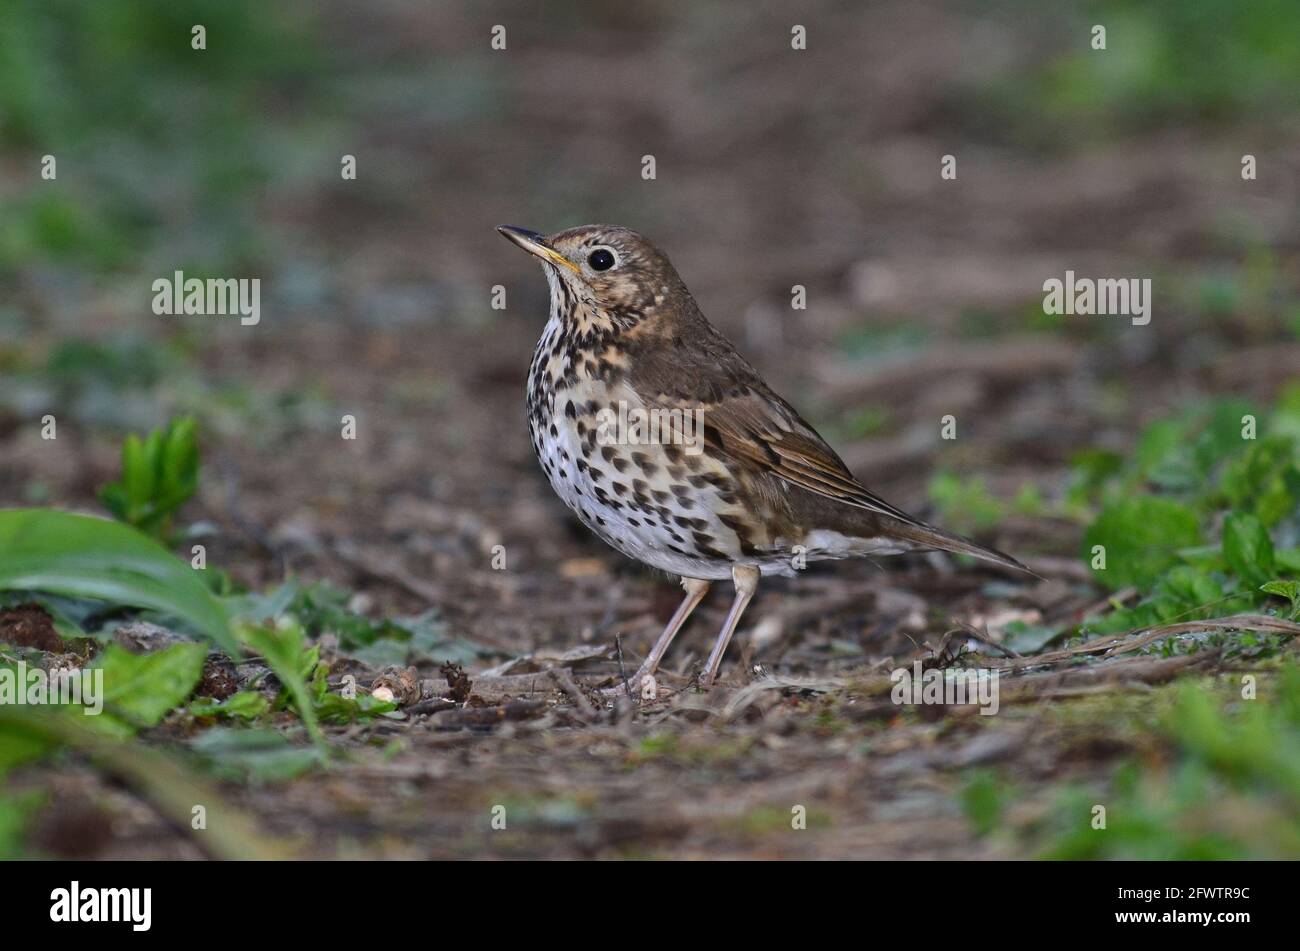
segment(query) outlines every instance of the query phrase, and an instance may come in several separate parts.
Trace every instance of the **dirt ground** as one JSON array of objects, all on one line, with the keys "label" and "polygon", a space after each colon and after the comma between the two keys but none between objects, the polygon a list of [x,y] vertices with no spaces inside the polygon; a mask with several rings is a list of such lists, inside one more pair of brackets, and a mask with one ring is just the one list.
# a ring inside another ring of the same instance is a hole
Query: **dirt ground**
[{"label": "dirt ground", "polygon": [[[1300,123],[1259,117],[1154,124],[1107,134],[1013,127],[982,90],[1009,77],[1025,83],[1079,24],[1001,14],[980,22],[941,4],[813,4],[806,53],[789,51],[790,14],[774,2],[727,12],[717,6],[560,4],[549,17],[504,4],[448,4],[435,16],[389,0],[363,5],[327,4],[315,27],[344,65],[318,144],[326,166],[342,151],[360,156],[357,183],[315,179],[261,200],[259,226],[282,237],[264,270],[264,320],[254,329],[218,322],[184,331],[188,369],[149,395],[161,407],[192,392],[244,396],[238,409],[215,408],[205,428],[203,485],[186,518],[213,524],[208,558],[250,589],[324,578],[354,593],[353,606],[374,617],[437,612],[453,635],[473,643],[471,705],[328,730],[338,761],[287,782],[219,784],[278,854],[309,857],[979,858],[1036,854],[1027,830],[1050,820],[1061,784],[1103,785],[1122,762],[1161,763],[1169,751],[1151,730],[1169,683],[1187,675],[1227,677],[1239,668],[1213,651],[1167,657],[1054,642],[1032,662],[999,647],[1010,620],[1057,626],[1095,616],[1108,604],[1079,557],[1083,526],[1052,507],[958,528],[1025,560],[1041,579],[926,555],[812,567],[798,578],[764,580],[712,691],[691,684],[727,608],[728,593],[714,591],[669,653],[661,698],[645,704],[598,694],[639,662],[677,603],[676,582],[629,562],[587,533],[552,494],[532,456],[523,415],[523,381],[546,306],[541,273],[492,231],[506,221],[546,231],[603,219],[643,230],[669,253],[706,314],[825,435],[867,486],[904,509],[937,518],[929,488],[937,472],[979,477],[1002,500],[1031,484],[1050,502],[1064,496],[1075,451],[1094,445],[1125,451],[1145,424],[1210,394],[1271,400],[1300,367],[1300,343],[1275,323],[1271,297],[1216,317],[1196,296],[1206,275],[1240,276],[1250,248],[1268,248],[1279,287],[1300,287]],[[52,791],[34,836],[45,854],[102,858],[206,855],[202,837],[174,827],[133,790],[72,758],[33,774]],[[14,421],[0,428],[0,500],[11,505],[37,481],[56,504],[96,510],[95,489],[116,475],[116,434],[75,422],[52,448]],[[1153,321],[1137,328],[1123,318],[1042,318],[1041,281],[1066,272],[1156,277]],[[1005,673],[998,716],[963,707],[900,708],[888,701],[889,670],[917,661],[999,667]],[[182,334],[103,285],[74,295],[58,315],[30,283],[14,293],[47,314],[22,346],[39,347],[77,332]],[[982,834],[963,805],[974,775],[992,770],[1024,791],[997,832]],[[1245,150],[1271,172],[1247,186],[1237,172]],[[418,660],[419,676],[446,693],[437,656]],[[169,719],[152,737],[183,740],[195,727]],[[487,47],[492,23],[510,27],[506,53]],[[791,285],[807,287],[807,310],[789,309]],[[939,178],[942,155],[957,156],[957,180]],[[644,153],[657,156],[657,180],[639,178]],[[340,439],[341,415],[357,417],[357,439]],[[488,306],[494,284],[506,286],[506,310]],[[956,417],[958,439],[940,439],[943,416]]]}]

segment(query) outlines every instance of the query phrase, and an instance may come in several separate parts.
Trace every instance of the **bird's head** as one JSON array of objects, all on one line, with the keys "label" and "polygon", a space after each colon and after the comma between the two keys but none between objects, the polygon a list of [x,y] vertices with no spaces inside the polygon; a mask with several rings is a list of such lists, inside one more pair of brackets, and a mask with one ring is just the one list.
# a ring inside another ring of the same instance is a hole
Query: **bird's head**
[{"label": "bird's head", "polygon": [[669,298],[686,292],[680,278],[666,256],[639,234],[626,228],[608,225],[583,225],[547,236],[515,226],[500,226],[497,230],[504,236],[539,259],[551,285],[553,299],[558,305],[568,300],[593,306],[621,323],[635,322],[645,317]]}]

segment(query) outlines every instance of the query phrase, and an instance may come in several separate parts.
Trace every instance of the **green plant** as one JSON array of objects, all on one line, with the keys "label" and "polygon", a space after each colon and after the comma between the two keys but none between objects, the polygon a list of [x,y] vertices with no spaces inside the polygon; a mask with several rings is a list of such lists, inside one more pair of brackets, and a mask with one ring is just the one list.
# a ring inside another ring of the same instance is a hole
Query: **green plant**
[{"label": "green plant", "polygon": [[348,609],[352,593],[324,581],[307,584],[291,579],[269,592],[230,596],[226,601],[234,615],[253,621],[270,621],[289,614],[301,622],[309,638],[317,638],[327,633],[337,636],[341,651],[376,668],[392,664],[408,664],[420,659],[468,663],[492,651],[462,637],[451,636],[446,624],[433,609],[415,617],[371,618]]},{"label": "green plant", "polygon": [[[323,743],[307,681],[316,665],[315,656],[306,661],[303,628],[290,618],[272,627],[245,623],[234,625],[224,603],[210,592],[195,570],[132,527],[107,520],[42,509],[0,511],[0,589],[52,593],[156,610],[197,631],[235,658],[242,656],[241,642],[259,652],[284,686],[314,743]],[[180,695],[167,705],[169,709],[186,698]]]},{"label": "green plant", "polygon": [[1300,618],[1300,581],[1281,579],[1268,582],[1260,587],[1261,592],[1274,595],[1288,599],[1291,604],[1291,619]]},{"label": "green plant", "polygon": [[172,540],[172,526],[176,512],[198,491],[199,461],[195,420],[189,416],[171,420],[165,429],[152,431],[143,441],[136,435],[127,435],[122,448],[122,479],[106,486],[101,493],[101,500],[113,516],[166,544]]},{"label": "green plant", "polygon": [[928,489],[930,499],[937,509],[942,523],[954,530],[968,533],[988,528],[1000,522],[1007,514],[1007,505],[991,495],[983,479],[978,477],[965,480],[951,472],[940,472],[931,479]]},{"label": "green plant", "polygon": [[1196,407],[1176,418],[1160,420],[1147,427],[1128,459],[1093,453],[1081,455],[1076,465],[1071,502],[1097,513],[1085,533],[1081,552],[1100,584],[1112,589],[1135,586],[1142,596],[1135,606],[1114,611],[1087,626],[1092,633],[1109,633],[1175,620],[1193,620],[1269,608],[1269,595],[1290,598],[1289,574],[1300,573],[1300,551],[1275,542],[1300,534],[1300,440],[1295,435],[1300,424],[1300,387],[1286,391],[1271,414],[1234,399]]},{"label": "green plant", "polygon": [[959,801],[962,809],[978,836],[985,836],[994,831],[1002,821],[1010,791],[1005,781],[989,769],[976,769],[969,774],[959,794]]},{"label": "green plant", "polygon": [[[1294,858],[1300,854],[1300,667],[1288,662],[1274,677],[1261,678],[1254,693],[1220,690],[1205,684],[1184,684],[1171,688],[1173,701],[1156,719],[1175,761],[1168,767],[1132,762],[1119,769],[1104,788],[1064,787],[1057,791],[1046,826],[1043,857],[1062,859],[1131,859],[1160,860]],[[1105,826],[1096,821],[1098,805],[1105,808]]]},{"label": "green plant", "polygon": [[92,719],[95,726],[122,736],[132,735],[139,729],[155,726],[173,709],[185,701],[193,692],[201,677],[208,650],[206,643],[179,643],[159,651],[143,654],[132,653],[116,645],[109,645],[95,660],[93,669],[103,670],[104,712]]},{"label": "green plant", "polygon": [[212,595],[195,570],[131,526],[103,519],[45,509],[0,510],[0,590],[36,591],[97,600],[160,611],[206,637],[237,658],[240,648],[231,633],[230,618],[222,602]]}]

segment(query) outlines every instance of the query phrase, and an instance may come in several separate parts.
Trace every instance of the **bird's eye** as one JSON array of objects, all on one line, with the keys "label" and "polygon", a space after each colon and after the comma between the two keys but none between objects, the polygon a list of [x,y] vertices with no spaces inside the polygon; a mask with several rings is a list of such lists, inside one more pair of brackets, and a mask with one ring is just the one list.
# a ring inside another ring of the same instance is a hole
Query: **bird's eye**
[{"label": "bird's eye", "polygon": [[604,271],[613,267],[615,263],[615,255],[609,250],[604,248],[600,248],[595,250],[589,255],[588,262],[591,268],[596,271]]}]

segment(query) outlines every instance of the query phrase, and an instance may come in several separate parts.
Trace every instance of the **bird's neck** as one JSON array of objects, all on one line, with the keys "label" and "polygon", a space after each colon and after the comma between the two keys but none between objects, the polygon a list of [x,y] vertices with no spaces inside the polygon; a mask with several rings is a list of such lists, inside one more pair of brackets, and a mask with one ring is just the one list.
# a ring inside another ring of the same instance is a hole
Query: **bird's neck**
[{"label": "bird's neck", "polygon": [[589,381],[599,381],[609,385],[615,382],[625,373],[623,337],[627,331],[616,318],[603,311],[592,302],[582,299],[570,292],[557,290],[553,285],[550,316],[535,349],[528,379],[529,405],[547,415],[552,411],[555,394]]}]

